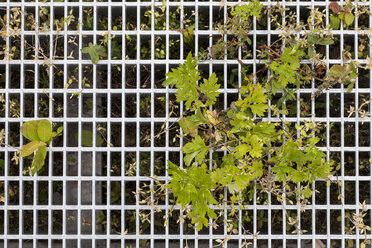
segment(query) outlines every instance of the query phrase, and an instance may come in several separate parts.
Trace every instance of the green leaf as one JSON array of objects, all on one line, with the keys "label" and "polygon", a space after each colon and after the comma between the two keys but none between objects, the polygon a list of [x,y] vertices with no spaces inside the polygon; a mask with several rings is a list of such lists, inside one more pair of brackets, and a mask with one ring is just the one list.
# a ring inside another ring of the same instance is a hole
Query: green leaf
[{"label": "green leaf", "polygon": [[220,183],[221,181],[225,176],[226,170],[222,168],[219,168],[215,169],[215,170],[211,172],[211,178],[214,183]]},{"label": "green leaf", "polygon": [[177,69],[172,69],[172,71],[167,73],[167,79],[163,82],[163,86],[171,85],[177,87],[176,99],[178,102],[185,101],[185,105],[186,109],[190,109],[193,103],[200,104],[200,101],[198,100],[199,96],[197,81],[200,80],[200,72],[196,68],[197,64],[197,60],[192,57],[191,51],[188,55],[184,64],[180,64]]},{"label": "green leaf", "polygon": [[351,13],[345,13],[344,20],[346,25],[349,26],[353,24],[354,20],[354,15]]},{"label": "green leaf", "polygon": [[234,150],[233,150],[237,159],[241,159],[244,155],[245,156],[248,151],[249,151],[250,147],[248,144],[242,143],[244,144],[240,144],[240,145],[235,147]]},{"label": "green leaf", "polygon": [[103,46],[96,44],[94,45],[91,43],[90,42],[88,47],[86,47],[82,48],[81,51],[83,53],[87,53],[90,55],[92,63],[95,64],[96,64],[99,62],[100,56],[105,57],[103,56],[107,56],[105,48]]},{"label": "green leaf", "polygon": [[261,138],[271,138],[277,133],[275,129],[275,127],[278,125],[275,123],[261,122],[254,126],[253,129],[254,134]]},{"label": "green leaf", "polygon": [[195,26],[195,24],[193,24],[191,25],[185,29],[183,30],[182,31],[183,37],[184,35],[184,40],[186,44],[192,45],[194,41],[192,40],[195,38],[193,38]]},{"label": "green leaf", "polygon": [[20,154],[21,157],[25,157],[30,155],[31,154],[41,146],[45,145],[45,143],[41,141],[38,141],[34,140],[36,141],[31,141],[31,142],[23,146],[21,151]]},{"label": "green leaf", "polygon": [[184,158],[186,165],[190,166],[191,162],[195,157],[195,161],[201,164],[208,150],[208,148],[205,144],[203,139],[199,136],[196,136],[192,141],[192,142],[187,143],[182,149],[183,152],[187,154]]},{"label": "green leaf", "polygon": [[197,135],[198,129],[198,125],[196,125],[188,118],[184,117],[180,119],[179,124],[185,134],[189,134],[194,137]]},{"label": "green leaf", "polygon": [[63,126],[59,126],[57,130],[57,133],[60,134],[63,132],[64,127]]},{"label": "green leaf", "polygon": [[346,76],[346,71],[344,66],[338,65],[333,65],[329,70],[329,76],[330,80],[334,81],[338,81],[338,80],[342,81]]},{"label": "green leaf", "polygon": [[260,117],[262,117],[268,108],[268,105],[266,104],[252,104],[254,105],[250,105],[250,109],[252,110],[252,113],[258,115]]},{"label": "green leaf", "polygon": [[[81,136],[82,140],[81,142],[82,146],[88,147],[92,147],[93,145],[93,132],[89,130],[82,130],[82,134]],[[103,140],[99,134],[97,132],[96,137],[96,146],[100,146],[103,144]],[[79,140],[79,138],[78,133],[75,133],[74,135],[77,141]]]},{"label": "green leaf", "polygon": [[38,126],[38,122],[36,121],[29,121],[25,123],[21,126],[21,132],[24,137],[32,141],[40,141],[40,139],[37,132]]},{"label": "green leaf", "polygon": [[249,150],[249,154],[254,158],[258,158],[262,156],[262,152],[263,144],[261,140],[255,135],[252,135],[250,140],[252,148]]},{"label": "green leaf", "polygon": [[249,167],[250,175],[254,178],[258,178],[262,176],[263,174],[263,165],[262,161],[253,161],[252,165],[253,166]]},{"label": "green leaf", "polygon": [[338,30],[340,26],[340,23],[341,21],[339,17],[332,14],[330,16],[330,25],[333,30]]},{"label": "green leaf", "polygon": [[352,83],[349,83],[347,87],[348,89],[348,93],[351,93],[352,89],[353,91],[354,86],[354,82],[350,82]]},{"label": "green leaf", "polygon": [[232,183],[228,185],[227,186],[227,187],[229,191],[229,192],[235,194],[233,193],[238,193],[241,189],[236,183]]},{"label": "green leaf", "polygon": [[31,166],[31,174],[33,175],[39,171],[43,166],[44,165],[47,152],[47,147],[45,146],[40,146],[38,150],[37,150],[35,154],[34,159]]},{"label": "green leaf", "polygon": [[218,85],[217,82],[217,77],[215,73],[212,73],[212,74],[207,81],[205,78],[203,81],[205,83],[200,84],[200,91],[204,94],[207,99],[205,104],[208,106],[209,106],[213,105],[216,101],[218,96],[219,96],[220,92],[218,92],[218,90],[220,87],[219,83]]},{"label": "green leaf", "polygon": [[199,166],[193,166],[186,170],[180,168],[168,160],[168,171],[172,178],[167,186],[176,197],[176,201],[183,207],[187,204],[191,204],[193,206],[193,210],[188,214],[196,228],[200,230],[204,226],[208,225],[208,221],[206,221],[206,215],[211,218],[216,218],[217,216],[213,210],[208,205],[213,205],[218,203],[213,196],[211,192],[216,186],[216,184],[213,180],[211,175],[207,169],[206,163]]},{"label": "green leaf", "polygon": [[315,55],[315,50],[314,46],[309,46],[308,49],[308,55],[310,58],[313,57],[314,53]]},{"label": "green leaf", "polygon": [[281,58],[281,63],[274,61],[270,64],[265,62],[267,66],[271,69],[273,73],[271,77],[271,85],[267,83],[266,88],[272,91],[273,94],[276,94],[277,90],[284,90],[288,84],[292,84],[298,87],[300,86],[298,76],[297,70],[299,69],[300,65],[300,60],[305,54],[299,46],[298,44],[294,46],[285,48]]},{"label": "green leaf", "polygon": [[261,85],[257,83],[258,84],[254,85],[247,86],[246,90],[249,91],[249,95],[242,99],[240,99],[236,102],[236,106],[241,107],[243,111],[249,108],[251,109],[252,113],[257,115],[261,117],[261,115],[262,117],[268,108],[268,105],[266,104],[267,100],[267,95],[265,95],[264,90],[264,89]]},{"label": "green leaf", "polygon": [[308,185],[301,190],[301,194],[306,198],[310,198],[312,195],[313,191],[311,190],[309,185]]},{"label": "green leaf", "polygon": [[52,136],[52,128],[51,124],[49,120],[43,119],[45,120],[39,120],[38,123],[37,132],[39,137],[41,141],[48,142],[51,140]]},{"label": "green leaf", "polygon": [[197,110],[195,114],[188,117],[195,125],[205,124],[208,123],[204,115],[203,116],[203,112],[202,109],[197,109]]}]

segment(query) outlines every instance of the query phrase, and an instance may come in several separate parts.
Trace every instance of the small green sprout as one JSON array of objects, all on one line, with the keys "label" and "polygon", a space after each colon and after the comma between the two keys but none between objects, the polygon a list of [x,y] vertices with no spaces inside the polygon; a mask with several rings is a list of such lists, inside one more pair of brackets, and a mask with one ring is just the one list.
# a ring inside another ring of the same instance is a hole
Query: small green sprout
[{"label": "small green sprout", "polygon": [[89,43],[89,46],[81,49],[81,52],[85,54],[86,53],[88,53],[90,55],[92,63],[95,64],[97,64],[99,61],[101,55],[101,57],[105,57],[107,56],[105,48],[102,46],[97,44],[93,45],[92,43]]}]

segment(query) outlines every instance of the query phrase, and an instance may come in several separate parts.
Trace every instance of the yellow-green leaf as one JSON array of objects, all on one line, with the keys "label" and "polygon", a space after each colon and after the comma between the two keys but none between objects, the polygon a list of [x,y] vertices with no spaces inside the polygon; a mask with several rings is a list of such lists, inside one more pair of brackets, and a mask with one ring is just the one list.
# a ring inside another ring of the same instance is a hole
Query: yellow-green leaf
[{"label": "yellow-green leaf", "polygon": [[60,134],[63,132],[64,127],[63,126],[60,126],[59,128],[58,126],[57,133]]},{"label": "yellow-green leaf", "polygon": [[40,147],[40,146],[45,145],[45,143],[40,141],[31,141],[31,142],[27,144],[22,147],[22,150],[20,154],[21,157],[25,157],[28,156],[34,152],[34,151]]},{"label": "yellow-green leaf", "polygon": [[43,166],[44,165],[47,152],[47,148],[44,144],[44,146],[40,146],[38,150],[36,151],[33,162],[31,168],[31,174],[33,175],[39,171]]},{"label": "yellow-green leaf", "polygon": [[262,117],[268,108],[268,105],[267,104],[263,104],[259,103],[261,104],[254,104],[249,106],[253,114],[255,114],[259,116],[260,117]]},{"label": "yellow-green leaf", "polygon": [[38,124],[37,132],[39,137],[41,141],[48,142],[49,142],[52,137],[52,127],[50,121],[46,120],[40,120]]},{"label": "yellow-green leaf", "polygon": [[349,25],[353,24],[354,20],[354,15],[351,13],[345,13],[345,19],[344,19],[347,26],[351,26]]},{"label": "yellow-green leaf", "polygon": [[30,140],[35,141],[33,140],[39,141],[41,141],[40,140],[37,133],[38,123],[37,121],[29,121],[25,123],[21,126],[21,132],[24,137]]},{"label": "yellow-green leaf", "polygon": [[332,15],[330,17],[330,25],[333,30],[338,30],[340,26],[340,18],[338,16]]},{"label": "yellow-green leaf", "polygon": [[194,137],[197,135],[198,129],[198,125],[196,125],[188,118],[185,117],[181,118],[179,122],[180,126],[185,134],[189,134]]},{"label": "yellow-green leaf", "polygon": [[210,111],[212,110],[207,110],[206,112],[208,119],[214,126],[218,125],[221,121],[221,120],[218,115],[216,111],[217,110]]},{"label": "yellow-green leaf", "polygon": [[187,154],[184,158],[185,163],[189,166],[194,158],[200,165],[205,156],[208,151],[208,147],[205,145],[204,141],[200,136],[196,136],[192,141],[192,142],[187,143],[182,149],[182,151],[186,154]]},{"label": "yellow-green leaf", "polygon": [[344,66],[340,65],[334,65],[330,68],[329,73],[329,78],[333,81],[341,80],[345,78],[346,74],[346,71]]}]

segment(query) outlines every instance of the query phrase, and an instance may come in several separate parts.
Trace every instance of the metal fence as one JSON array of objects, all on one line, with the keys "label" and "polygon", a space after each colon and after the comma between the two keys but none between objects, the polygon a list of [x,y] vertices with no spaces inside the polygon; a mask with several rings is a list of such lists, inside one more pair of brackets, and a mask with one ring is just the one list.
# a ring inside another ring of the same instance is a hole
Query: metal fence
[{"label": "metal fence", "polygon": [[[28,47],[10,37],[0,43],[9,50],[15,45],[21,52],[11,60],[0,60],[0,93],[4,93],[5,108],[0,119],[0,125],[7,133],[5,143],[21,146],[25,143],[19,132],[21,123],[37,118],[46,118],[64,126],[64,135],[51,144],[44,170],[34,177],[22,173],[29,160],[22,159],[18,165],[12,160],[15,149],[7,147],[1,149],[0,157],[3,162],[0,171],[1,190],[6,200],[0,205],[0,231],[1,247],[186,247],[210,247],[227,235],[226,225],[217,229],[209,228],[198,233],[186,223],[178,223],[178,210],[168,217],[168,225],[162,225],[172,205],[167,196],[160,203],[161,212],[154,212],[132,193],[145,184],[154,185],[153,176],[164,182],[167,178],[165,164],[168,159],[182,164],[182,140],[175,139],[176,131],[166,132],[157,139],[152,138],[165,122],[167,127],[175,123],[183,108],[175,103],[174,90],[160,86],[166,73],[184,60],[188,52],[212,45],[216,23],[226,22],[227,6],[217,1],[170,1],[160,2],[107,0],[103,1],[70,0],[49,2],[18,0],[0,0],[0,14],[9,16],[14,6],[33,14],[39,23],[41,7],[48,8],[50,23],[73,14],[76,24],[73,28],[66,25],[59,31],[53,24],[47,31],[28,30],[26,14],[21,17],[20,39],[40,46],[49,51],[46,57],[36,61],[26,51]],[[286,216],[280,204],[259,205],[255,199],[246,209],[239,211],[239,216],[250,216],[251,220],[247,225],[251,233],[260,233],[255,241],[252,235],[243,236],[241,226],[236,234],[232,235],[226,247],[240,247],[246,237],[256,247],[346,247],[351,239],[357,248],[363,236],[357,233],[348,233],[349,216],[360,209],[359,202],[367,201],[368,207],[367,223],[371,222],[370,203],[372,191],[369,159],[371,155],[371,130],[370,119],[365,119],[363,125],[358,115],[348,118],[347,107],[358,107],[362,99],[369,98],[372,93],[370,71],[361,71],[354,89],[349,93],[342,87],[330,89],[316,99],[310,95],[316,91],[314,82],[308,87],[298,91],[297,96],[310,104],[310,112],[317,120],[327,124],[326,133],[327,141],[322,148],[328,156],[340,161],[340,189],[344,198],[339,201],[336,184],[328,188],[323,180],[315,183],[314,189],[319,190],[303,213],[298,206],[286,206],[292,212],[310,220],[310,225],[300,227],[308,231],[300,235],[291,233],[286,224]],[[226,57],[222,60],[201,61],[199,67],[207,75],[216,72],[221,80],[222,103],[225,108],[238,96],[238,89],[229,81],[233,74],[238,87],[241,82],[241,63]],[[341,63],[342,51],[347,45],[354,52],[356,61],[365,64],[366,60],[357,57],[361,37],[367,37],[367,48],[371,53],[371,38],[360,33],[357,18],[353,29],[333,31],[339,42],[326,48],[327,66]],[[269,43],[279,32],[272,30],[269,18],[266,30],[255,26],[250,34],[253,42],[251,57],[243,58],[240,50],[239,57],[254,73],[263,62],[257,59],[257,45],[263,41]],[[97,42],[109,30],[113,38],[107,40],[108,58],[93,66],[88,56],[78,51],[89,42]],[[297,14],[297,23],[308,16],[309,7],[323,9],[328,19],[330,1],[304,1],[278,2]],[[184,28],[184,11],[195,23],[195,47],[189,49],[178,29]],[[286,117],[287,121],[296,122],[312,118],[301,114],[301,101],[296,102],[296,114]],[[150,224],[141,221],[140,210],[149,213]],[[13,102],[19,103],[19,117],[11,111]],[[160,13],[158,21],[149,11]],[[269,5],[278,3],[270,0],[262,3]],[[368,16],[369,26],[364,29],[371,28],[372,17]],[[176,113],[171,118],[167,118],[172,110]],[[372,5],[368,1],[360,5]],[[73,96],[77,91],[81,97]],[[51,42],[58,37],[58,43]],[[83,81],[91,82],[84,86]],[[48,67],[45,63],[54,64]]]}]

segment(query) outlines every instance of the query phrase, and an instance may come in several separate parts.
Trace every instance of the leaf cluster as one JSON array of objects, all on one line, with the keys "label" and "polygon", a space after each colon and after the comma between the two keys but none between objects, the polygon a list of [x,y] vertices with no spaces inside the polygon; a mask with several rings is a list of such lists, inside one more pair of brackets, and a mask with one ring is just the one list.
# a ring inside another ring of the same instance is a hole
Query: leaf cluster
[{"label": "leaf cluster", "polygon": [[195,110],[199,108],[213,105],[216,101],[219,94],[218,90],[221,86],[217,82],[217,78],[214,72],[208,79],[203,79],[203,82],[200,84],[197,82],[201,79],[199,70],[196,68],[197,64],[197,60],[193,58],[191,53],[189,53],[186,60],[184,64],[180,64],[177,69],[172,69],[172,71],[167,74],[167,78],[163,85],[166,86],[175,86],[177,89],[176,98],[178,102],[185,101],[185,105],[186,109]]},{"label": "leaf cluster", "polygon": [[337,2],[332,2],[329,7],[333,11],[330,15],[330,25],[332,29],[337,30],[339,29],[342,20],[344,24],[346,28],[347,27],[353,24],[355,18],[353,13],[352,12],[353,8],[354,8],[352,4],[350,3],[345,4],[344,6],[340,6]]},{"label": "leaf cluster", "polygon": [[262,6],[263,8],[263,4],[261,4],[258,0],[254,0],[247,3],[245,3],[239,4],[233,7],[231,11],[231,15],[235,17],[239,17],[242,22],[247,21],[249,17],[254,16],[258,18],[259,17],[260,17]]},{"label": "leaf cluster", "polygon": [[305,54],[298,44],[292,47],[287,47],[279,59],[266,64],[271,69],[273,73],[271,77],[271,82],[266,85],[271,87],[270,89],[274,95],[278,91],[276,90],[281,90],[285,88],[290,84],[299,87],[300,83],[299,79],[299,75],[297,72],[300,67],[300,60]]},{"label": "leaf cluster", "polygon": [[[182,148],[186,168],[181,168],[168,161],[168,171],[172,178],[167,187],[171,190],[177,201],[182,207],[191,204],[193,209],[188,215],[198,230],[208,225],[208,217],[213,219],[217,217],[211,206],[221,204],[218,194],[222,189],[227,189],[231,196],[230,204],[233,208],[242,198],[241,192],[247,190],[253,180],[266,177],[270,168],[275,180],[284,184],[292,182],[308,185],[299,193],[303,199],[311,196],[311,183],[317,178],[327,178],[331,171],[332,164],[327,161],[324,152],[315,147],[319,139],[313,137],[316,129],[307,124],[296,126],[296,131],[300,132],[301,137],[296,139],[296,133],[285,131],[290,129],[289,124],[270,123],[261,119],[266,113],[269,108],[267,101],[271,93],[264,88],[260,83],[247,82],[240,90],[242,98],[232,103],[229,109],[220,111],[210,109],[219,93],[215,77],[213,75],[199,86],[198,82],[201,78],[196,67],[197,61],[189,55],[185,63],[169,73],[164,85],[175,85],[177,89],[177,101],[185,101],[185,107],[193,112],[180,119],[180,125],[185,136],[189,135],[193,138]],[[302,52],[286,49],[277,66],[290,66],[294,69],[299,69],[299,61],[298,57],[302,56]],[[213,168],[208,169],[206,165],[210,159],[209,153],[213,153],[218,150],[227,151],[220,163],[212,159]],[[278,71],[275,76],[280,82],[282,90],[288,84],[296,82],[291,78],[282,78]]]},{"label": "leaf cluster", "polygon": [[32,154],[34,154],[33,162],[30,168],[30,174],[33,175],[39,171],[43,167],[47,152],[47,147],[50,143],[54,137],[62,134],[63,130],[63,126],[58,127],[57,131],[53,133],[51,121],[45,119],[39,120],[29,121],[25,123],[21,126],[21,131],[22,135],[31,141],[23,146],[20,152],[20,157],[26,157]]},{"label": "leaf cluster", "polygon": [[358,64],[355,62],[351,61],[350,63],[343,65],[333,65],[330,69],[328,74],[328,78],[331,82],[342,83],[348,86],[348,93],[349,91],[350,93],[354,86],[356,79],[358,75],[357,72]]}]

